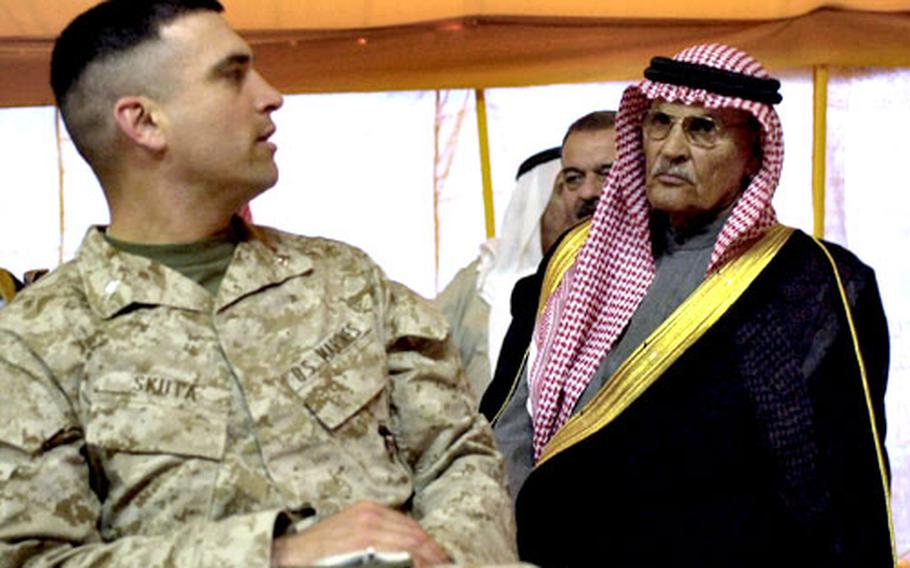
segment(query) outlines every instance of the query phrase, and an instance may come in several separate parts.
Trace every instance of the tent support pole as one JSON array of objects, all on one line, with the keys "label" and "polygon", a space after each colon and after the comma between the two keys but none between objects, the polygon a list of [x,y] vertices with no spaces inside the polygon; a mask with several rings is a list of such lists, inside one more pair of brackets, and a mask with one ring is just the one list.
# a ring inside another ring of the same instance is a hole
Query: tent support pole
[{"label": "tent support pole", "polygon": [[828,68],[824,65],[814,66],[813,74],[814,92],[813,117],[813,232],[815,237],[820,238],[824,237],[825,227],[825,199],[826,177],[826,132],[828,76]]},{"label": "tent support pole", "polygon": [[476,109],[482,176],[486,237],[491,238],[495,236],[495,221],[493,197],[488,126],[484,89],[475,89]]},{"label": "tent support pole", "polygon": [[62,120],[59,108],[55,108],[54,116],[55,134],[55,142],[57,154],[58,178],[59,231],[58,252],[58,265],[63,263],[64,258],[65,230],[65,209],[64,188],[65,174],[63,158],[62,137],[61,124]]}]

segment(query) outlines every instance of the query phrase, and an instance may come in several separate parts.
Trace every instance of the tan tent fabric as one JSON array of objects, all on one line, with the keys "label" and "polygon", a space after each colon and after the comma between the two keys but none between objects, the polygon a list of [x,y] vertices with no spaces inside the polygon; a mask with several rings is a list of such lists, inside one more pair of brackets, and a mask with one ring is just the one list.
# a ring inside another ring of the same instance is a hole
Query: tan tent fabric
[{"label": "tan tent fabric", "polygon": [[517,18],[475,19],[368,31],[249,35],[259,57],[259,68],[287,92],[369,91],[373,90],[507,86],[639,79],[644,65],[653,55],[670,55],[687,45],[709,41],[729,43],[748,50],[773,69],[804,67],[819,64],[842,66],[910,66],[910,14],[855,13],[825,10],[794,19],[759,22],[674,22],[555,20]]},{"label": "tan tent fabric", "polygon": [[232,14],[234,23],[246,29],[355,29],[390,26],[465,17],[516,16],[557,18],[572,17],[607,19],[699,19],[720,20],[724,19],[755,20],[789,18],[827,7],[850,10],[892,12],[910,9],[910,2],[903,0],[850,0],[835,2],[812,0],[799,0],[752,2],[738,2],[711,0],[642,0],[623,2],[580,0],[436,0],[430,2],[409,1],[393,2],[388,0],[351,2],[311,1],[266,2],[263,8],[258,3],[241,0],[226,0],[224,4]]},{"label": "tan tent fabric", "polygon": [[[643,2],[594,2],[578,0],[391,2],[309,0],[302,2],[287,0],[257,1],[227,0],[227,17],[255,45],[260,71],[285,92],[331,92],[505,86],[639,78],[643,63],[656,54],[668,55],[695,42],[720,41],[743,47],[774,69],[823,64],[842,66],[910,66],[910,0],[847,1],[827,4],[811,0],[739,4],[717,1],[685,2],[654,0]],[[72,16],[95,0],[0,0],[0,106],[47,104],[52,100],[46,81],[51,39]]]},{"label": "tan tent fabric", "polygon": [[[715,0],[638,0],[634,2],[594,2],[587,0],[436,0],[430,2],[415,0],[305,0],[222,0],[232,24],[243,30],[359,29],[392,26],[475,16],[571,17],[609,19],[686,20],[764,20],[796,17],[823,8],[857,11],[894,12],[910,10],[910,0],[845,0],[830,2],[815,0],[798,0],[751,2],[735,2]],[[52,37],[76,14],[95,4],[98,0],[0,0],[0,38]]]}]

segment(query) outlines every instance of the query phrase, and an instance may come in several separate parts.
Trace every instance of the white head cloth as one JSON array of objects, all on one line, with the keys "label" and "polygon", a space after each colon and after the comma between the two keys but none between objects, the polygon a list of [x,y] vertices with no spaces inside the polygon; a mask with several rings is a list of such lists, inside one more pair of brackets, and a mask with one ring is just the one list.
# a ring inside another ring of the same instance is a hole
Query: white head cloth
[{"label": "white head cloth", "polygon": [[[642,143],[641,122],[652,101],[657,100],[715,108],[733,108],[751,112],[762,126],[763,165],[734,206],[715,243],[708,269],[709,274],[742,252],[777,221],[770,201],[779,181],[783,160],[782,130],[776,111],[768,104],[708,92],[703,89],[655,82],[645,79],[626,88],[617,115],[617,159],[605,183],[604,191],[593,219],[589,237],[556,292],[552,294],[535,328],[534,340],[537,351],[530,373],[530,400],[534,430],[533,441],[535,460],[539,457],[545,445],[572,414],[574,407],[605,355],[610,350],[640,304],[654,277],[655,269],[648,223],[650,208],[645,192],[645,160]],[[712,44],[691,47],[674,56],[674,60],[703,65],[760,78],[770,77],[758,62],[742,51],[724,45]]]},{"label": "white head cloth", "polygon": [[560,160],[558,156],[550,160],[540,163],[519,177],[503,217],[501,235],[493,241],[489,241],[482,246],[477,283],[478,293],[490,307],[488,330],[489,353],[491,370],[495,367],[501,345],[511,319],[510,310],[510,294],[517,280],[534,272],[542,258],[541,243],[541,217],[549,202],[556,177],[561,167]]}]

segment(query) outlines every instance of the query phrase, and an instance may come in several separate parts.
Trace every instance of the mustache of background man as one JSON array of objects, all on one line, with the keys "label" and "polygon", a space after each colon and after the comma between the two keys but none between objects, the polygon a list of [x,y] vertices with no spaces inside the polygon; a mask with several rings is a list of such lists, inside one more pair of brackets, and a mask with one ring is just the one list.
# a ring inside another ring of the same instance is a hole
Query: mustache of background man
[{"label": "mustache of background man", "polygon": [[596,210],[599,201],[599,197],[592,197],[594,198],[580,200],[575,212],[575,220],[579,221],[593,216]]}]

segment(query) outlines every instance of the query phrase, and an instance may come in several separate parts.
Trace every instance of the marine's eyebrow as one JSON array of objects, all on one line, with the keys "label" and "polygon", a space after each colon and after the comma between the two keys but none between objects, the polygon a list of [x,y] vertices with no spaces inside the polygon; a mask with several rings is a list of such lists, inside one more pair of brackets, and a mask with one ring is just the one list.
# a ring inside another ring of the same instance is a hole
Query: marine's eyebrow
[{"label": "marine's eyebrow", "polygon": [[214,77],[220,75],[236,67],[246,67],[251,65],[253,59],[251,54],[247,53],[235,53],[227,56],[218,62],[212,69],[211,73]]}]

